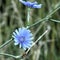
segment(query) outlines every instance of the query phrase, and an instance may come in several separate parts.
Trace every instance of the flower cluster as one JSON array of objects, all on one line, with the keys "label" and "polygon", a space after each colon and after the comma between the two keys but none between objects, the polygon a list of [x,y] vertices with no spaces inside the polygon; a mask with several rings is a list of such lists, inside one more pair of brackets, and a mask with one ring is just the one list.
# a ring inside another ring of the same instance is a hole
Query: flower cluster
[{"label": "flower cluster", "polygon": [[18,45],[20,46],[21,49],[21,47],[25,50],[28,48],[30,48],[33,42],[32,39],[33,39],[33,35],[29,29],[22,27],[23,28],[19,28],[18,31],[16,28],[15,33],[14,31],[12,36],[14,39],[15,43],[13,44]]},{"label": "flower cluster", "polygon": [[21,3],[28,7],[33,8],[41,8],[42,4],[38,4],[36,1],[34,2],[27,1],[19,0]]}]

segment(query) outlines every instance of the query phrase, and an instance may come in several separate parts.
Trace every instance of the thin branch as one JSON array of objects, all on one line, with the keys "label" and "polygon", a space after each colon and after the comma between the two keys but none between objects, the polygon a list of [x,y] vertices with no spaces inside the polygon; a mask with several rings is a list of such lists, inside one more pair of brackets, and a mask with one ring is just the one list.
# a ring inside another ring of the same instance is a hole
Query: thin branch
[{"label": "thin branch", "polygon": [[27,25],[30,25],[30,8],[27,8]]},{"label": "thin branch", "polygon": [[[47,20],[50,19],[53,14],[60,9],[60,7],[55,8],[53,11],[51,11],[49,15],[48,15],[44,18],[31,25],[27,27],[29,28],[38,24],[41,22],[45,21],[49,21]],[[59,3],[59,5],[60,5],[60,4]]]},{"label": "thin branch", "polygon": [[35,41],[32,45],[26,52],[26,55],[34,45],[46,34],[49,30],[47,30]]},{"label": "thin branch", "polygon": [[60,23],[60,21],[59,20],[51,19],[50,20],[54,22]]},{"label": "thin branch", "polygon": [[0,50],[2,48],[12,41],[13,39],[11,37],[11,39],[7,41],[3,44],[0,46]]},{"label": "thin branch", "polygon": [[11,57],[16,58],[16,59],[22,57],[20,56],[16,56],[9,54],[4,53],[0,53],[0,55],[3,55]]}]

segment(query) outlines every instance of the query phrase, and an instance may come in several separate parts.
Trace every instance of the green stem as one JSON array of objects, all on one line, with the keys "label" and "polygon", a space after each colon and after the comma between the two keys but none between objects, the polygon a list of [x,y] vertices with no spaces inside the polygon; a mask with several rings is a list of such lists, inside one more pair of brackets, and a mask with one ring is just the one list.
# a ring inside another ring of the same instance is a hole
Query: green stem
[{"label": "green stem", "polygon": [[30,25],[30,8],[28,8],[27,11],[27,25]]},{"label": "green stem", "polygon": [[33,24],[29,26],[28,27],[28,28],[32,27],[40,23],[40,22],[47,21],[46,19],[45,21],[45,18],[42,19]]},{"label": "green stem", "polygon": [[48,16],[47,14],[47,18],[50,18],[54,13],[60,9],[60,7],[57,7],[53,12],[52,10]]},{"label": "green stem", "polygon": [[13,39],[12,38],[0,46],[0,50],[2,48],[12,41]]},{"label": "green stem", "polygon": [[51,19],[50,20],[54,22],[60,23],[60,21],[59,20]]},{"label": "green stem", "polygon": [[60,9],[60,7],[56,8],[53,12],[52,10],[49,15],[48,15],[44,18],[31,25],[27,27],[29,28],[36,25],[41,22],[45,21],[49,21],[47,20],[50,19],[53,14]]},{"label": "green stem", "polygon": [[35,41],[32,45],[26,52],[26,55],[34,45],[46,34],[49,30],[50,29],[47,30]]},{"label": "green stem", "polygon": [[16,56],[9,54],[4,53],[0,53],[0,55],[3,55],[15,58],[18,59],[16,58],[21,58],[23,56]]}]

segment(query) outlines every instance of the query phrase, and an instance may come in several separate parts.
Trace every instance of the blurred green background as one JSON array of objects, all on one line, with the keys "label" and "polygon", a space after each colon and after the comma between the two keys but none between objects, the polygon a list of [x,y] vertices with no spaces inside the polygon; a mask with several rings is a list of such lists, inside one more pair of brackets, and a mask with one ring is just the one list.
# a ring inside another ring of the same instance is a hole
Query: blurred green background
[{"label": "blurred green background", "polygon": [[[29,25],[31,25],[41,20],[47,16],[47,17],[49,17],[49,18],[46,18],[45,20],[39,23],[34,26],[33,25],[30,29],[34,35],[35,39],[34,37],[34,41],[42,34],[43,34],[44,31],[48,28],[51,30],[39,41],[38,42],[35,46],[33,46],[29,53],[28,52],[27,56],[21,59],[17,59],[10,57],[2,55],[0,55],[0,60],[60,60],[60,9],[59,9],[56,11],[54,10],[60,7],[60,0],[36,0],[40,5],[40,3],[42,4],[42,8],[38,9],[31,9],[30,12],[30,21],[28,22],[27,19],[27,9],[29,9],[18,1],[20,0],[0,0],[0,45],[1,45],[10,39],[14,30],[19,28],[23,26],[26,26],[24,27],[28,26],[28,24],[29,22]],[[0,53],[5,53],[14,55],[18,56],[16,55],[21,55],[24,51],[24,50],[19,48],[18,46],[14,46],[14,42],[10,42],[9,44],[0,49]],[[46,42],[46,41],[50,41],[50,42],[44,43],[43,45],[44,40]],[[53,13],[50,17],[48,15],[52,13]],[[33,1],[35,0],[31,0],[29,1]],[[45,21],[46,20],[48,21]]]}]

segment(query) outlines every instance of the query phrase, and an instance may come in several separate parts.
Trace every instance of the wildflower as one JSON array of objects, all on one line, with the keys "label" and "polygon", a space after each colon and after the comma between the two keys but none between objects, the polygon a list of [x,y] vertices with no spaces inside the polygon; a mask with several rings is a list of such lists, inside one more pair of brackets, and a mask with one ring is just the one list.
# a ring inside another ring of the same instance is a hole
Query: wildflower
[{"label": "wildflower", "polygon": [[41,8],[42,4],[38,4],[35,0],[35,2],[31,2],[27,1],[19,0],[21,3],[28,7],[33,8]]},{"label": "wildflower", "polygon": [[22,27],[23,28],[19,28],[18,31],[16,28],[15,33],[14,31],[12,36],[14,39],[15,43],[13,44],[18,45],[19,45],[19,47],[24,49],[25,50],[28,48],[30,48],[33,42],[32,39],[33,39],[33,35],[29,29]]}]

